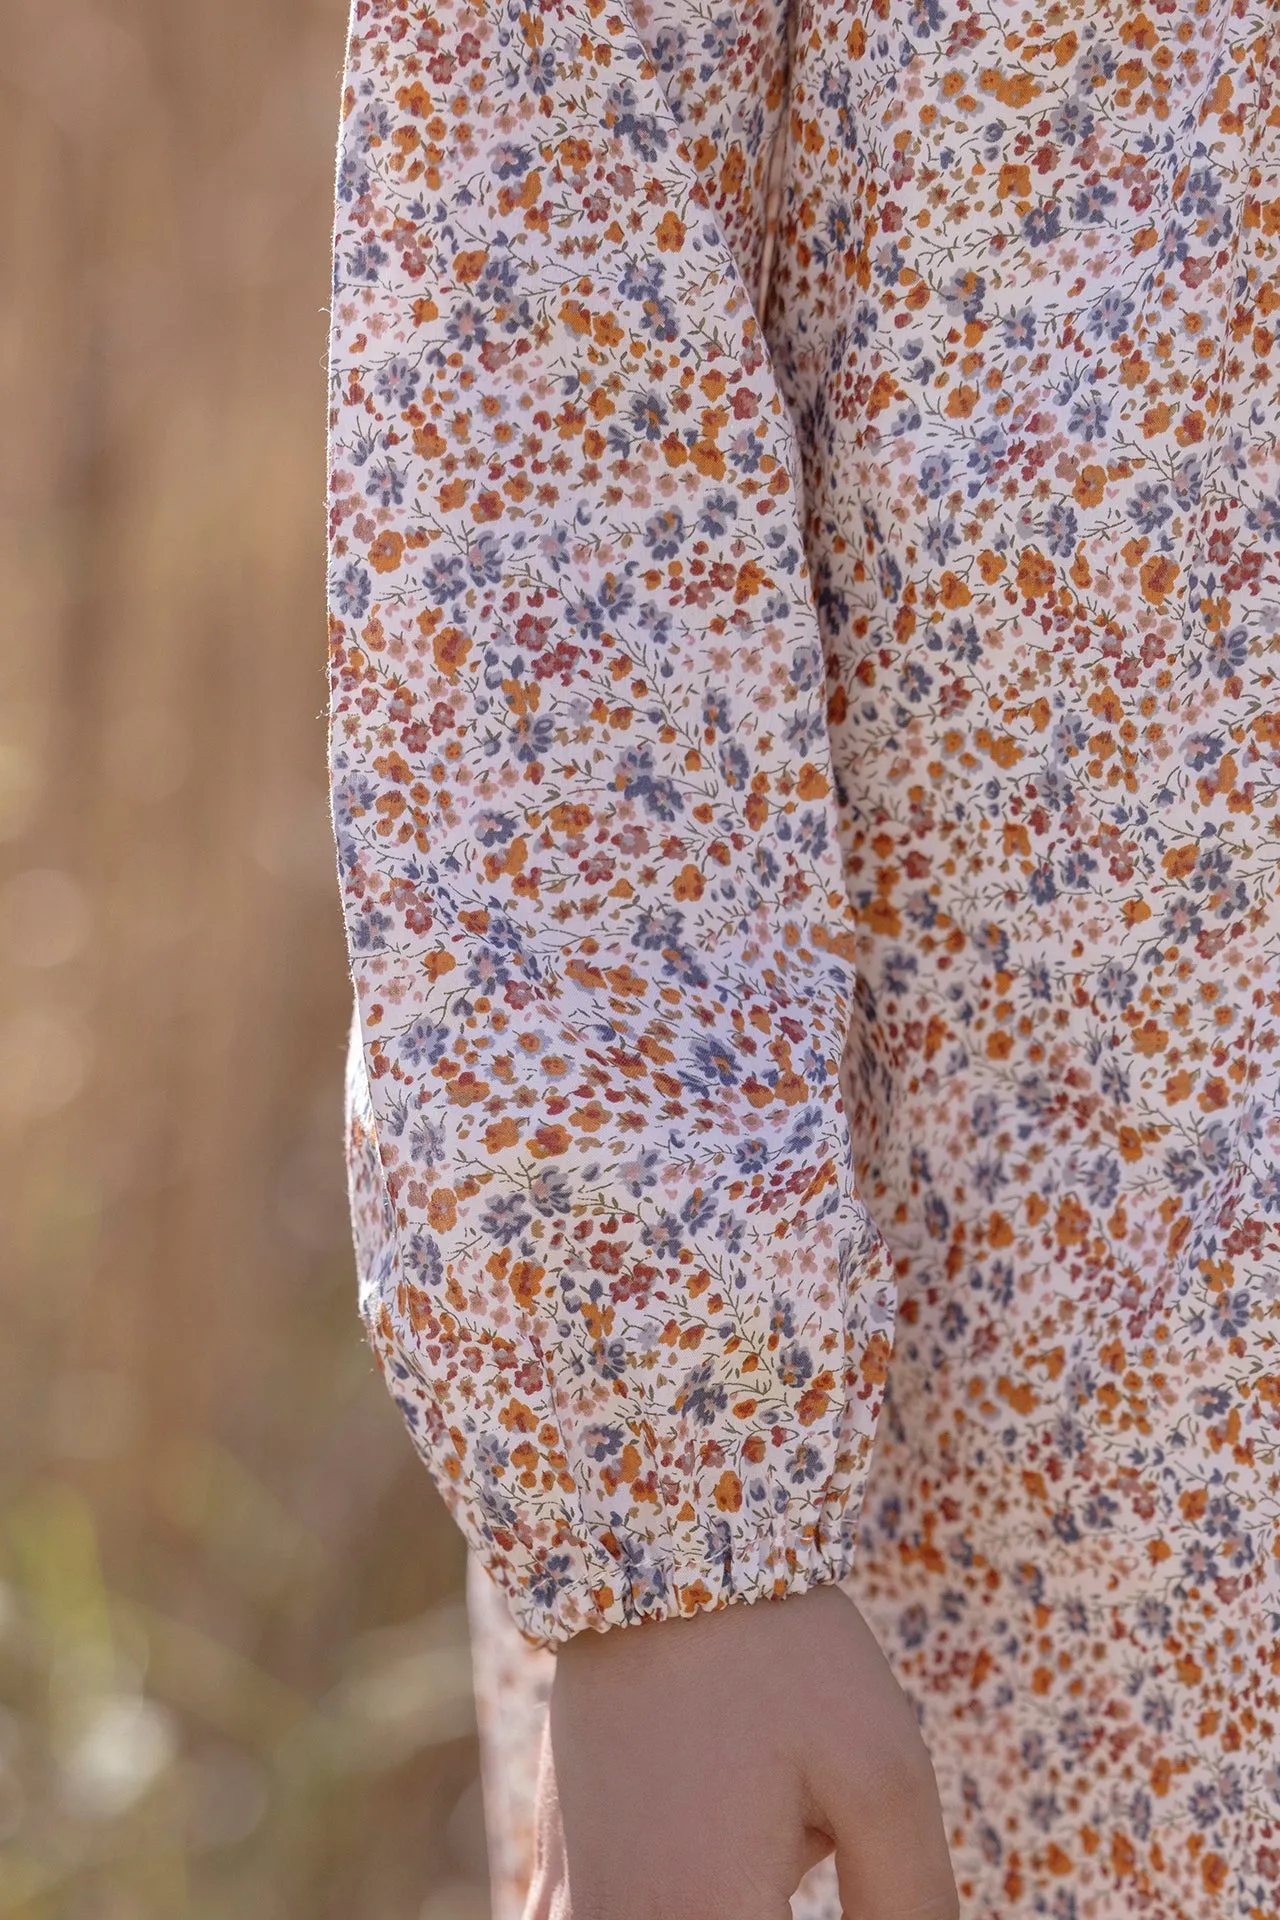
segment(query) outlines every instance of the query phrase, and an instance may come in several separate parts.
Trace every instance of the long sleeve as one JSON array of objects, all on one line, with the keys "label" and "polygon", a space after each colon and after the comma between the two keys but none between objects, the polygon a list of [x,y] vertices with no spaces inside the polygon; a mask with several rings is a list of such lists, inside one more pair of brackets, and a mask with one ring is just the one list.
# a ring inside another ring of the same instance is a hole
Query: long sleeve
[{"label": "long sleeve", "polygon": [[355,0],[340,153],[331,348],[331,764],[333,814],[355,1001],[348,1101],[360,1300],[373,1348],[425,1462],[531,1640],[802,1589],[847,1572],[892,1334],[894,1294],[889,1253],[857,1195],[838,1074],[855,982],[852,916],[837,850],[819,632],[797,512],[798,449],[748,292],[683,133],[629,15],[621,4]]}]

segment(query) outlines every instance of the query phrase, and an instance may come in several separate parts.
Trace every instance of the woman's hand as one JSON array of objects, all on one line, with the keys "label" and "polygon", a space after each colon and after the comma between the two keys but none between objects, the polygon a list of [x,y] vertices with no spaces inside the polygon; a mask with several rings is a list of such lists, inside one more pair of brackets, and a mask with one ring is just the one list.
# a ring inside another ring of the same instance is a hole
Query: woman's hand
[{"label": "woman's hand", "polygon": [[931,1763],[911,1709],[861,1615],[840,1588],[826,1587],[774,1602],[733,1603],[716,1612],[576,1636],[559,1649],[541,1763],[535,1869],[525,1920],[789,1920],[791,1895],[808,1869],[834,1848],[842,1905],[849,1920],[956,1920],[958,1904]]}]

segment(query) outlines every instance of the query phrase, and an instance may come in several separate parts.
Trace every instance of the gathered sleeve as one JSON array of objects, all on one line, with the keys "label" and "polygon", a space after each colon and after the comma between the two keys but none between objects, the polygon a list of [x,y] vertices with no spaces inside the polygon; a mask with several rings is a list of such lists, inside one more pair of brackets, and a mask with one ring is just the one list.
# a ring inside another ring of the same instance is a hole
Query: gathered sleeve
[{"label": "gathered sleeve", "polygon": [[362,1309],[372,1346],[421,1455],[529,1640],[551,1645],[576,1632],[803,1589],[847,1572],[890,1345],[894,1297],[889,1255],[856,1192],[838,1074],[855,980],[852,917],[836,842],[820,639],[797,510],[798,450],[745,282],[718,224],[693,154],[627,9],[614,1],[354,0],[340,150],[331,345],[330,748],[332,807],[355,1003],[348,1081],[349,1160]]}]

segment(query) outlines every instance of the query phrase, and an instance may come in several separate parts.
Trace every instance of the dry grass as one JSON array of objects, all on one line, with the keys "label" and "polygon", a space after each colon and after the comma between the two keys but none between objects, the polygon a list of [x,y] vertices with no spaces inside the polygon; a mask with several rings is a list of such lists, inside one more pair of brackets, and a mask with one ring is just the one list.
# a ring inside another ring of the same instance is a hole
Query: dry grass
[{"label": "dry grass", "polygon": [[0,1495],[0,1916],[69,1920],[477,1920],[487,1911],[457,1542],[374,1371],[357,1321],[341,1161],[341,1073],[348,1003],[324,769],[323,448],[331,168],[345,21],[340,0],[12,0],[5,12],[3,383],[0,765],[0,1307]]}]

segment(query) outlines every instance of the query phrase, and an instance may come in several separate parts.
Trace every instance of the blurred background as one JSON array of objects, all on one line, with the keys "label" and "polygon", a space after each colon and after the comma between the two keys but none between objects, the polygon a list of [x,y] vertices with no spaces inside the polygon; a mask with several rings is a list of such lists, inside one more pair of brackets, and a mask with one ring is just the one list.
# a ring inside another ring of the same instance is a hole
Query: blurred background
[{"label": "blurred background", "polygon": [[375,1370],[357,1315],[342,1162],[341,1083],[349,999],[325,786],[324,447],[331,184],[345,28],[344,0],[4,0],[1,346],[4,432],[0,564],[0,1917],[69,1920],[483,1920],[488,1908],[462,1588],[463,1553]]}]

